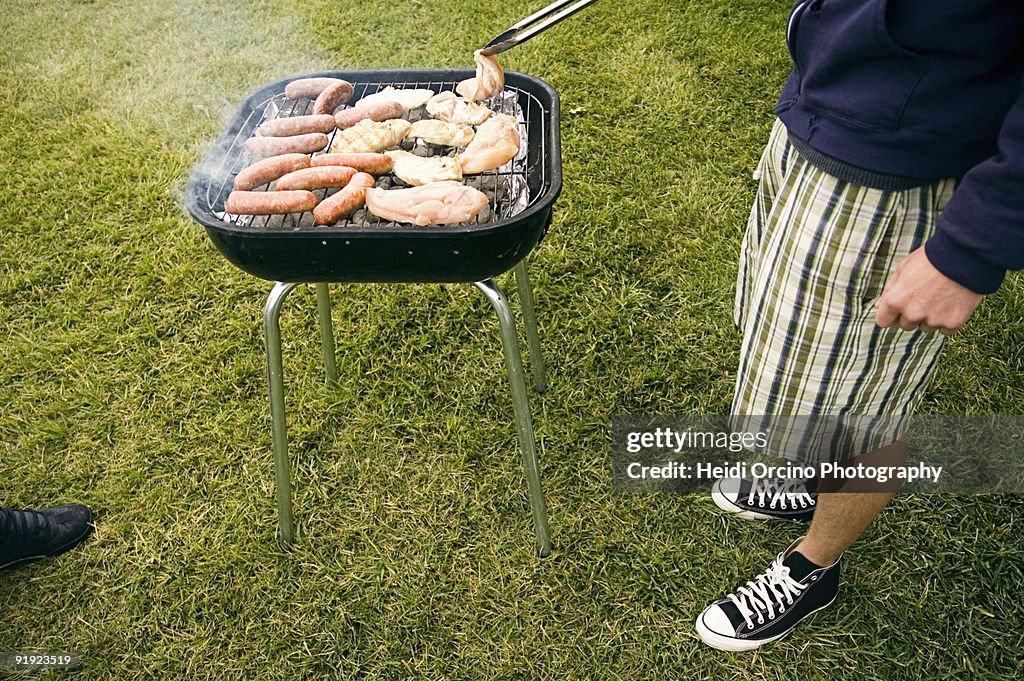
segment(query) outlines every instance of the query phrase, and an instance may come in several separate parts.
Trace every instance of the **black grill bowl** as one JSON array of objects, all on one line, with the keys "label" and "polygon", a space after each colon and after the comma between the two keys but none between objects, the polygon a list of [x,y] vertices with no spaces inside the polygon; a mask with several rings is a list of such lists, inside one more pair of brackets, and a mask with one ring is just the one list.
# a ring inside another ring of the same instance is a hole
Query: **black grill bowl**
[{"label": "black grill bowl", "polygon": [[425,87],[438,91],[454,89],[454,84],[475,74],[470,70],[390,70],[386,71],[326,71],[293,76],[267,85],[250,95],[240,106],[230,124],[194,171],[185,191],[186,211],[205,228],[212,241],[228,260],[248,273],[267,280],[289,282],[471,282],[484,280],[511,269],[537,245],[550,222],[552,206],[561,189],[559,102],[555,89],[536,77],[511,71],[506,73],[506,90],[514,91],[526,119],[527,135],[526,176],[529,200],[527,207],[512,217],[479,224],[418,227],[403,225],[310,227],[301,229],[275,229],[236,225],[219,217],[231,186],[230,180],[246,162],[240,141],[252,135],[269,100],[283,92],[286,83],[299,77],[328,76],[342,78],[356,85],[353,101],[388,84]]}]

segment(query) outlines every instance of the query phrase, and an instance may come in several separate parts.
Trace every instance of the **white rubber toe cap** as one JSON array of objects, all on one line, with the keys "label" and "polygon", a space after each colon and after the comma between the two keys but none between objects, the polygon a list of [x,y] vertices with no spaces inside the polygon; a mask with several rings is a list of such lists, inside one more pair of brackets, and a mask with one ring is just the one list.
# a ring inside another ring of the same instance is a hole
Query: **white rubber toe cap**
[{"label": "white rubber toe cap", "polygon": [[715,481],[711,489],[713,495],[719,495],[731,502],[735,502],[739,495],[740,486],[742,481],[740,479],[728,478],[723,478]]},{"label": "white rubber toe cap", "polygon": [[732,624],[725,613],[717,604],[713,604],[704,610],[697,620],[698,629],[702,628],[708,632],[720,636],[733,636],[735,632]]},{"label": "white rubber toe cap", "polygon": [[717,604],[713,604],[702,612],[695,622],[696,631],[703,642],[713,648],[725,651],[748,651],[759,647],[763,642],[740,639],[735,637],[735,629],[722,609]]},{"label": "white rubber toe cap", "polygon": [[717,480],[712,486],[710,496],[717,507],[744,519],[772,519],[769,515],[745,509],[736,502],[739,496],[739,490],[742,480],[726,478]]}]

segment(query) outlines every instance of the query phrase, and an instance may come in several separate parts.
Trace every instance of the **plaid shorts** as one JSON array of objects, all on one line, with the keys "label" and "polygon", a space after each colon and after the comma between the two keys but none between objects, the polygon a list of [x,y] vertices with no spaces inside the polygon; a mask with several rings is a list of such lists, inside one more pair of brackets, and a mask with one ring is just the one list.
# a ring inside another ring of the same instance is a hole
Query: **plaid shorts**
[{"label": "plaid shorts", "polygon": [[882,447],[899,439],[921,399],[943,347],[944,335],[877,327],[874,306],[895,266],[933,233],[938,216],[956,187],[952,178],[905,191],[879,190],[847,183],[810,165],[791,145],[784,125],[777,120],[754,177],[760,182],[741,248],[734,317],[743,339],[732,410],[734,417],[768,417],[762,421],[746,418],[744,430],[767,430],[769,437],[764,453],[809,463],[845,459]]}]

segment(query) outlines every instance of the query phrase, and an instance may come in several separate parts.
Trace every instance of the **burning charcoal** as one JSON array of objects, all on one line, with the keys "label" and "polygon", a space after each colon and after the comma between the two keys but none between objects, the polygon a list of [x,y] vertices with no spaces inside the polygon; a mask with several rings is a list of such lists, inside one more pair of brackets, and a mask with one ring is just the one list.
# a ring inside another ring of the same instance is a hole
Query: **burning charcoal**
[{"label": "burning charcoal", "polygon": [[364,223],[374,226],[378,226],[385,222],[385,221],[370,212],[364,208],[359,211],[353,218],[355,222],[358,215],[358,221]]},{"label": "burning charcoal", "polygon": [[496,187],[494,188],[495,202],[500,204],[509,200],[509,185],[505,182],[496,182]]}]

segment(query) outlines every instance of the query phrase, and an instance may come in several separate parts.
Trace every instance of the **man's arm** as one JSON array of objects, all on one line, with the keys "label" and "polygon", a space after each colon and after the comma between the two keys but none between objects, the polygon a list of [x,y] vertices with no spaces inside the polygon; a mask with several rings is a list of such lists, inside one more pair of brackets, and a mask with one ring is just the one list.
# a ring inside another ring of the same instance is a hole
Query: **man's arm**
[{"label": "man's arm", "polygon": [[998,137],[998,153],[975,167],[966,174],[939,218],[936,232],[924,245],[906,257],[887,282],[877,306],[876,323],[884,328],[897,322],[902,329],[939,330],[948,335],[962,327],[984,296],[998,289],[1007,271],[1024,269],[1024,96],[1023,92],[1005,118]]},{"label": "man's arm", "polygon": [[877,304],[876,323],[883,328],[896,323],[906,332],[917,328],[928,333],[937,330],[946,335],[952,335],[962,326],[982,300],[983,296],[952,280],[933,266],[922,247],[912,252],[899,264],[887,283]]}]

